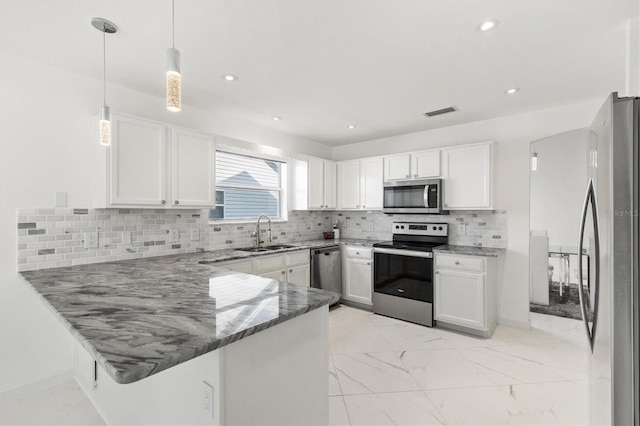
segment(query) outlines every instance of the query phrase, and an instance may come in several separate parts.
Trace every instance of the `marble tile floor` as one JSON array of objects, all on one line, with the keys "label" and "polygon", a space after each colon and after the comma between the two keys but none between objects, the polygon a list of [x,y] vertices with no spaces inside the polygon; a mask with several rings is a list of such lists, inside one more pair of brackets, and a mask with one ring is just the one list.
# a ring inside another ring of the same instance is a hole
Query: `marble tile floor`
[{"label": "marble tile floor", "polygon": [[[442,424],[475,425],[521,424],[534,425],[587,424],[587,387],[586,382],[587,354],[581,344],[579,330],[575,324],[555,321],[568,319],[532,313],[530,330],[498,326],[491,339],[480,339],[436,328],[427,328],[340,305],[330,311],[330,402],[330,425],[437,425]],[[0,406],[0,424],[94,425],[105,424],[75,382],[71,381],[53,388]]]}]

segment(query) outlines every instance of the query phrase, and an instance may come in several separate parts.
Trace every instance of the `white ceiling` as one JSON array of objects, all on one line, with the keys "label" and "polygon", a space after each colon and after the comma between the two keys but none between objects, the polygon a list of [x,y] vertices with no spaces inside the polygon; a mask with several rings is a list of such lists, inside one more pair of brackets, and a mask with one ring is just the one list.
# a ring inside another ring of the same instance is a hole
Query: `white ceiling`
[{"label": "white ceiling", "polygon": [[[583,1],[515,0],[506,1],[294,0],[176,0],[176,48],[182,52],[183,103],[202,108],[225,108],[251,122],[334,146],[518,113],[553,106],[590,100],[625,87],[625,21],[640,13],[638,0]],[[171,44],[171,2],[167,0],[2,0],[0,12],[0,50],[102,79],[102,34],[89,25],[92,17],[108,18],[120,28],[117,34],[107,36],[108,82],[163,97],[166,50]],[[455,105],[460,111],[445,116],[425,118],[423,112]],[[498,28],[486,33],[476,32],[476,25],[489,18],[499,19]],[[221,79],[222,74],[235,73],[240,79],[232,84]],[[503,91],[516,85],[521,92],[508,96]],[[280,122],[271,120],[274,115],[284,117]],[[347,130],[348,123],[357,125],[357,129]]]}]

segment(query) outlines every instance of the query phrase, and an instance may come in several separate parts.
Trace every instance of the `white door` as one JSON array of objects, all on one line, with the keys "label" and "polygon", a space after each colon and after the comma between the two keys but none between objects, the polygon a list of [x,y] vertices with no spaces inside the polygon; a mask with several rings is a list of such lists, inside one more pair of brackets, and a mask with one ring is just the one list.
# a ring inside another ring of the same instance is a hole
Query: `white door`
[{"label": "white door", "polygon": [[398,155],[388,156],[384,157],[384,181],[409,179],[411,175],[410,172],[410,154],[400,154]]},{"label": "white door", "polygon": [[324,207],[334,209],[337,207],[336,184],[337,167],[335,162],[328,161],[324,161]]},{"label": "white door", "polygon": [[277,280],[282,281],[286,281],[286,270],[284,269],[280,269],[282,270],[277,270],[268,272],[260,273],[259,276],[266,278],[274,279]]},{"label": "white door", "polygon": [[164,125],[150,121],[113,115],[113,137],[110,149],[110,204],[115,205],[146,205],[161,206],[167,204],[167,143],[166,134],[167,130]]},{"label": "white door", "polygon": [[444,208],[449,209],[488,209],[492,208],[491,188],[492,184],[491,174],[491,144],[474,145],[443,150],[443,163],[445,167],[444,198]]},{"label": "white door", "polygon": [[383,158],[371,158],[360,161],[360,204],[363,209],[382,209],[383,205]]},{"label": "white door", "polygon": [[347,258],[345,263],[346,269],[345,269],[344,298],[352,301],[370,305],[372,304],[372,265],[371,260],[363,259],[357,259]]},{"label": "white door", "polygon": [[290,283],[299,285],[304,286],[310,286],[310,264],[305,264],[296,266],[288,267],[287,272],[287,277],[286,281]]},{"label": "white door", "polygon": [[435,309],[435,319],[450,323],[485,330],[484,290],[484,275],[480,274],[439,269],[435,273],[434,303]]},{"label": "white door", "polygon": [[343,209],[355,209],[360,208],[360,162],[356,160],[357,161],[351,161],[341,162],[337,164],[338,200],[338,208]]},{"label": "white door", "polygon": [[176,207],[215,207],[214,168],[214,142],[211,136],[183,130],[173,129],[172,134],[172,205]]},{"label": "white door", "polygon": [[308,202],[309,208],[320,208],[324,207],[324,160],[310,157],[308,165],[308,187],[309,189],[308,194],[309,200]]},{"label": "white door", "polygon": [[411,169],[413,174],[412,178],[432,178],[440,176],[440,151],[425,151],[423,152],[416,152],[411,155]]}]

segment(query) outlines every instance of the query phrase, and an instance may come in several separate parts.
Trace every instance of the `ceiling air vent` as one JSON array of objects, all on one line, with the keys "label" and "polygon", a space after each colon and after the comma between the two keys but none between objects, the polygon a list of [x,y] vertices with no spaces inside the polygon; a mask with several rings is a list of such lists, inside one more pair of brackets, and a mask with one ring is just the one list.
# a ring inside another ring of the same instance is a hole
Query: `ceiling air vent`
[{"label": "ceiling air vent", "polygon": [[456,106],[453,106],[445,108],[424,113],[425,116],[430,117],[450,113],[458,110]]}]

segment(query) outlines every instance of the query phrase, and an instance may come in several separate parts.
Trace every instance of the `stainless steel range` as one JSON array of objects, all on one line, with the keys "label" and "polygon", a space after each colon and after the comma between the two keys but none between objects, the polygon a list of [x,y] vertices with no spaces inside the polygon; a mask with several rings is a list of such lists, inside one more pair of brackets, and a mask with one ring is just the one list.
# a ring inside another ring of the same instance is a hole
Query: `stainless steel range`
[{"label": "stainless steel range", "polygon": [[373,309],[375,313],[432,327],[434,325],[433,314],[434,293],[433,286],[433,248],[448,243],[448,224],[441,223],[393,222],[392,227],[393,241],[374,244],[374,274]]}]

